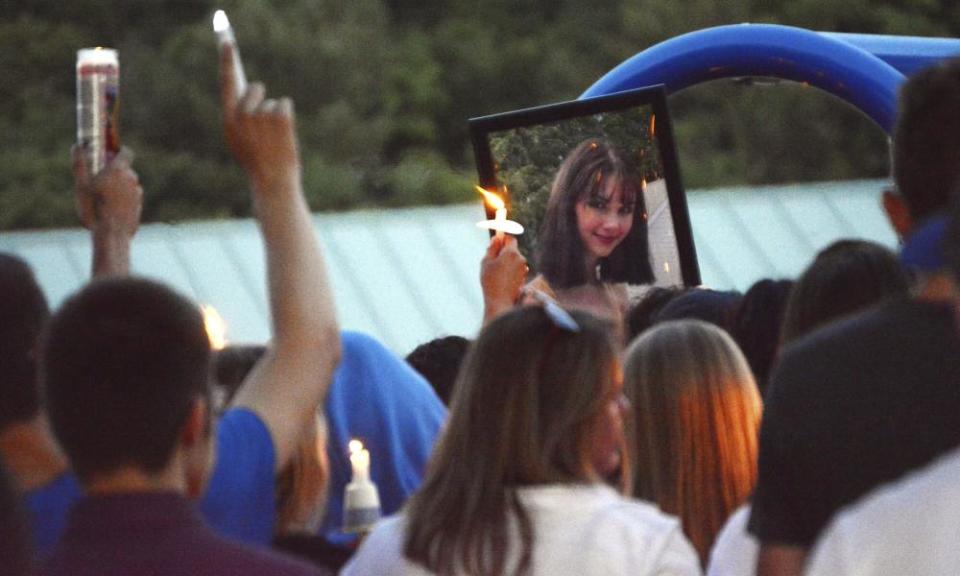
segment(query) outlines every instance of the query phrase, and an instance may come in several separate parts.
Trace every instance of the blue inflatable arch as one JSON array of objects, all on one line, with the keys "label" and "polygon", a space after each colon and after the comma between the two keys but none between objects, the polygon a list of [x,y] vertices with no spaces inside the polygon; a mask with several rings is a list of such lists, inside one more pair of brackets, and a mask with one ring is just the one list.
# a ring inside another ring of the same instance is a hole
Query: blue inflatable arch
[{"label": "blue inflatable arch", "polygon": [[704,29],[676,37],[656,45],[627,60],[602,77],[581,95],[581,99],[599,96],[648,85],[665,84],[668,94],[702,82],[731,77],[764,76],[805,83],[824,90],[856,106],[888,133],[892,131],[896,114],[897,89],[906,77],[900,70],[909,73],[937,59],[960,53],[960,40],[820,33],[800,28],[779,25],[741,24]]}]

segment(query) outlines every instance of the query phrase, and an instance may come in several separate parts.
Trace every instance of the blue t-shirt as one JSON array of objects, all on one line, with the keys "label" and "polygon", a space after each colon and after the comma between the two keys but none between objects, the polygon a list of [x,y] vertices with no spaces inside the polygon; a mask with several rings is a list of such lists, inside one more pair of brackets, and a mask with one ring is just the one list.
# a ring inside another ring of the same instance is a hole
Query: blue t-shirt
[{"label": "blue t-shirt", "polygon": [[[248,409],[230,409],[217,424],[216,464],[206,492],[200,504],[201,511],[208,524],[221,534],[248,544],[269,545],[272,538],[275,515],[274,486],[275,449],[268,430],[259,417]],[[66,472],[48,485],[26,492],[24,500],[32,522],[36,551],[39,557],[46,556],[59,539],[65,525],[68,511],[82,496],[82,491],[74,475]]]},{"label": "blue t-shirt", "polygon": [[428,383],[404,361],[392,353],[376,340],[360,333],[343,332],[341,362],[335,373],[325,406],[329,433],[327,450],[331,469],[328,508],[320,531],[334,544],[347,545],[354,537],[342,533],[344,488],[349,483],[352,470],[349,459],[348,442],[354,438],[360,439],[370,452],[372,481],[378,486],[383,516],[390,515],[398,511],[411,493],[419,487],[427,461],[446,417],[446,409]]},{"label": "blue t-shirt", "polygon": [[207,523],[222,535],[250,544],[268,545],[272,540],[276,509],[275,500],[275,448],[268,429],[261,419],[253,412],[245,408],[235,408],[227,411],[218,423],[217,432],[216,464],[207,489],[200,503],[200,509]]},{"label": "blue t-shirt", "polygon": [[39,488],[25,492],[24,503],[30,515],[34,546],[38,556],[43,557],[47,555],[57,542],[66,525],[68,511],[72,505],[82,497],[82,489],[73,472],[65,472],[49,483]]}]

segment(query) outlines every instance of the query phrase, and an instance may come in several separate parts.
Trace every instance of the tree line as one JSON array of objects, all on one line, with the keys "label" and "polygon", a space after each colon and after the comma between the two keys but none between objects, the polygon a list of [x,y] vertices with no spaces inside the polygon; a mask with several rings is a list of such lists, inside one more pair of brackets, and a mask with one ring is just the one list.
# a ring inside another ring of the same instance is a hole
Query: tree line
[{"label": "tree line", "polygon": [[[121,62],[121,141],[137,153],[135,165],[146,190],[144,220],[156,221],[245,216],[251,211],[243,177],[224,148],[217,100],[217,50],[210,19],[215,8],[225,9],[234,25],[249,77],[263,80],[273,95],[291,95],[296,105],[309,201],[314,211],[473,201],[476,178],[466,120],[471,117],[573,99],[612,67],[645,48],[679,34],[714,25],[745,22],[786,24],[824,31],[954,37],[960,33],[960,7],[947,0],[849,0],[839,3],[822,0],[602,0],[589,5],[569,0],[229,0],[101,0],[95,1],[7,0],[0,8],[0,229],[74,226],[68,148],[75,138],[75,55],[78,48],[100,45],[118,48]],[[686,188],[884,176],[887,169],[886,137],[861,114],[820,91],[786,83],[762,87],[722,80],[688,89],[669,98],[684,184]]]}]

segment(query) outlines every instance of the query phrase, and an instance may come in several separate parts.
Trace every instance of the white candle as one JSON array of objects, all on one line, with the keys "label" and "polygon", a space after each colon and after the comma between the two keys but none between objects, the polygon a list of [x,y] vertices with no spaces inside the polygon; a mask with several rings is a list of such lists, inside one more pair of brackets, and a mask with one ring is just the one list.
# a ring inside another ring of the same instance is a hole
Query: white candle
[{"label": "white candle", "polygon": [[506,217],[507,211],[505,207],[496,209],[495,214],[495,220],[497,223],[496,233],[495,235],[497,240],[502,240],[504,237],[504,228],[506,221]]},{"label": "white candle", "polygon": [[243,65],[240,57],[239,50],[233,30],[226,13],[222,10],[217,10],[213,17],[213,27],[218,39],[218,44],[221,46],[228,43],[232,45],[233,53],[234,82],[238,101],[246,91],[247,87],[247,81]]},{"label": "white candle", "polygon": [[496,231],[495,238],[502,241],[506,232],[514,235],[518,235],[523,233],[523,227],[518,223],[507,219],[507,211],[505,203],[502,198],[495,194],[487,191],[476,185],[476,190],[482,194],[486,200],[495,211],[495,218],[492,220],[487,220],[476,223],[478,227]]},{"label": "white candle", "polygon": [[369,481],[370,456],[369,451],[364,448],[362,442],[355,439],[350,441],[349,446],[352,469],[353,474],[352,479],[352,483],[361,483]]}]

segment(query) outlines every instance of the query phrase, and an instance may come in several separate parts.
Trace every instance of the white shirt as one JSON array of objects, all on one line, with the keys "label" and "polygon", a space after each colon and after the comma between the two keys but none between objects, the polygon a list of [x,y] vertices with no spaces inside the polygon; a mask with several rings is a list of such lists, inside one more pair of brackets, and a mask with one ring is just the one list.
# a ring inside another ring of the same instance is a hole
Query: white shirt
[{"label": "white shirt", "polygon": [[808,565],[808,576],[863,575],[918,576],[960,574],[960,451],[953,451],[927,467],[895,483],[880,488],[840,514],[821,538]]},{"label": "white shirt", "polygon": [[747,531],[747,526],[751,509],[750,505],[743,505],[730,516],[717,536],[710,554],[707,576],[755,576],[756,568],[759,549],[759,543],[755,537]]},{"label": "white shirt", "polygon": [[[681,576],[701,574],[697,554],[684,535],[677,519],[663,514],[648,504],[623,498],[605,485],[551,485],[519,489],[519,497],[532,521],[535,537],[530,576],[599,576],[636,575]],[[365,575],[400,576],[429,576],[430,572],[406,559],[402,552],[405,535],[405,518],[402,514],[386,519],[376,527],[341,574],[345,576]],[[513,546],[507,566],[514,565],[516,550]],[[513,534],[514,542],[520,542]]]}]

